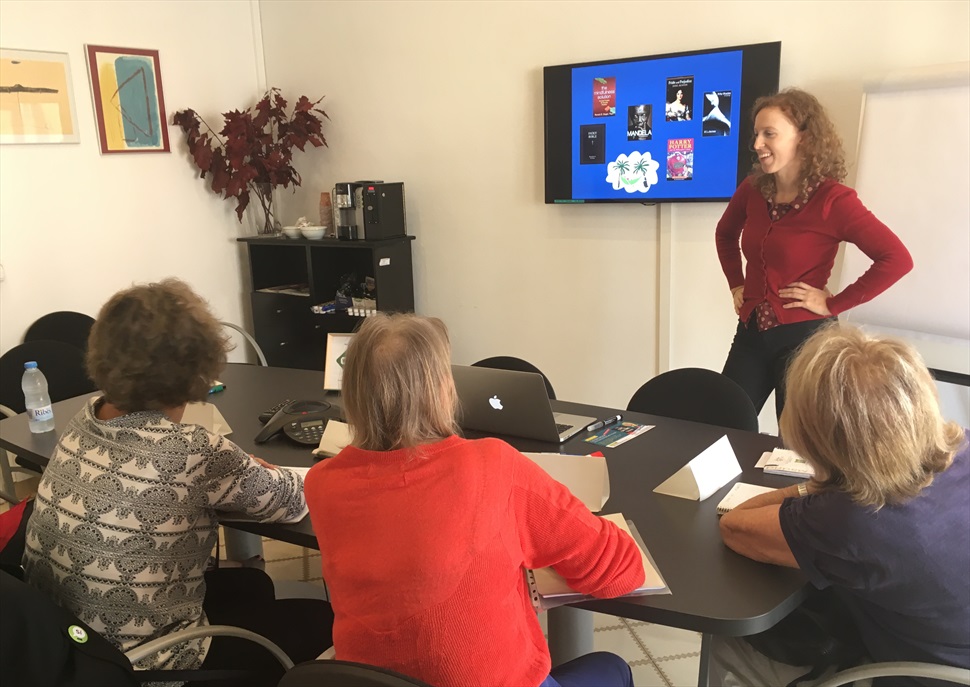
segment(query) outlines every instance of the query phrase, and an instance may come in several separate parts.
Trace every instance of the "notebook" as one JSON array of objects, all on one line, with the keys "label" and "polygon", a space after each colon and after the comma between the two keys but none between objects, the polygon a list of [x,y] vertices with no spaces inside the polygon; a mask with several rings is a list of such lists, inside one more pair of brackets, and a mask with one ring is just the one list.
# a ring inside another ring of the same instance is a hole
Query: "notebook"
[{"label": "notebook", "polygon": [[771,474],[805,478],[814,477],[814,470],[809,462],[792,451],[787,449],[775,448],[764,462],[763,466],[765,474]]},{"label": "notebook", "polygon": [[553,413],[543,378],[540,374],[481,367],[452,365],[452,369],[456,390],[461,407],[460,425],[464,429],[558,443],[564,442],[596,421],[595,417]]},{"label": "notebook", "polygon": [[734,484],[728,493],[719,503],[716,508],[718,515],[723,515],[742,503],[760,494],[769,492],[774,490],[774,488],[739,482]]},{"label": "notebook", "polygon": [[[526,578],[533,603],[537,610],[547,610],[554,607],[593,598],[571,589],[563,578],[550,567],[534,570],[526,570]],[[626,520],[621,513],[600,516],[611,521],[634,539],[640,549],[641,559],[645,573],[645,579],[642,586],[623,596],[637,596],[655,594],[670,594],[669,589],[648,552],[638,532],[632,522]]]}]

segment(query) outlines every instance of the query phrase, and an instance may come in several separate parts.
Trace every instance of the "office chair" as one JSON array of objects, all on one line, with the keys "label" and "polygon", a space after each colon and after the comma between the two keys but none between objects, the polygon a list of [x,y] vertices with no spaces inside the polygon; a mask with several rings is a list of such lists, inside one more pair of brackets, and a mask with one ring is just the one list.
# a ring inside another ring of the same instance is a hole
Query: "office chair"
[{"label": "office chair", "polygon": [[814,687],[838,687],[852,683],[856,681],[884,677],[914,677],[931,679],[963,685],[970,685],[970,670],[963,668],[923,662],[881,662],[854,667],[839,672],[821,682],[816,683]]},{"label": "office chair", "polygon": [[289,670],[278,684],[278,687],[431,687],[427,683],[390,670],[364,664],[337,660],[317,660],[302,663]]},{"label": "office chair", "polygon": [[758,414],[746,392],[732,380],[717,372],[700,368],[683,368],[666,372],[646,382],[635,392],[627,406],[627,410],[754,432],[758,432]]},{"label": "office chair", "polygon": [[254,337],[241,327],[233,323],[222,321],[219,323],[224,327],[231,329],[241,334],[246,341],[251,345],[255,352],[261,366],[268,366],[267,360],[263,352]]},{"label": "office chair", "polygon": [[147,682],[158,682],[194,680],[217,680],[234,684],[251,675],[251,670],[134,670],[134,664],[152,654],[188,640],[200,637],[225,635],[244,638],[262,646],[273,655],[285,671],[293,667],[292,661],[276,644],[262,636],[239,627],[215,625],[184,629],[156,639],[123,653],[75,616],[38,590],[4,572],[0,572],[0,599],[3,609],[0,619],[0,676],[10,685],[56,684],[62,687],[98,685],[102,687],[132,687]]},{"label": "office chair", "polygon": [[95,320],[87,314],[69,311],[59,311],[44,315],[28,327],[23,339],[25,343],[34,341],[47,340],[58,341],[72,345],[81,350],[82,354],[86,353],[88,337]]},{"label": "office chair", "polygon": [[551,383],[544,373],[532,364],[520,358],[508,356],[498,356],[484,359],[471,364],[472,366],[515,371],[536,373],[541,375],[545,384],[548,396],[551,400],[555,400],[556,396],[553,387]]}]

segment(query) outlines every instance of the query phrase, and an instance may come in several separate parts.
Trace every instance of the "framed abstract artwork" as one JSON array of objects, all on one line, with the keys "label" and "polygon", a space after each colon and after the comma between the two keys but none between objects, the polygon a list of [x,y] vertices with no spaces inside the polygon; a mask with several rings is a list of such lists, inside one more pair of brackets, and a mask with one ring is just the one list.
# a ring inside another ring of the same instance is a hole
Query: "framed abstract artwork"
[{"label": "framed abstract artwork", "polygon": [[79,143],[79,136],[68,53],[0,49],[0,143]]},{"label": "framed abstract artwork", "polygon": [[170,152],[166,115],[164,105],[158,51],[126,48],[86,45],[87,57],[101,150],[102,154],[144,152]]}]

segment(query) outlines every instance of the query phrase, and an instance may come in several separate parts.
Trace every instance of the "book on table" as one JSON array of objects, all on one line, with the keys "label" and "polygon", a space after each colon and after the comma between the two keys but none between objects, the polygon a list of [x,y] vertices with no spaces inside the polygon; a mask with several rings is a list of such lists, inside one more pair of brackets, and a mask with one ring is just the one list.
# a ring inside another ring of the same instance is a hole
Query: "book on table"
[{"label": "book on table", "polygon": [[[559,606],[597,598],[571,589],[563,578],[552,567],[526,571],[526,578],[533,603],[537,610],[547,610]],[[633,523],[625,519],[621,513],[602,516],[632,537],[639,549],[645,574],[645,579],[642,585],[624,596],[628,597],[657,594],[669,594],[670,591],[649,553]]]}]

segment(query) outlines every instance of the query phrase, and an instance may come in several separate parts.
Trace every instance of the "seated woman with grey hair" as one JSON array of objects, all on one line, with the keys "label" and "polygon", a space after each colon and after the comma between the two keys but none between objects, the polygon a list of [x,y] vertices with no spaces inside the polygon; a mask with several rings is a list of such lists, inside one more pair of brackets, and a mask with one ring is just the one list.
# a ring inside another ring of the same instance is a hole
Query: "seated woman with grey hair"
[{"label": "seated woman with grey hair", "polygon": [[[800,569],[817,589],[830,589],[835,610],[847,610],[867,655],[874,661],[923,661],[970,668],[970,512],[970,459],[966,431],[941,416],[935,383],[915,349],[901,342],[870,337],[854,327],[833,324],[813,335],[797,353],[787,374],[787,400],[779,425],[787,444],[815,468],[812,481],[754,497],[722,517],[720,527],[726,545],[744,556],[768,563]],[[758,634],[749,642],[735,639],[717,641],[713,650],[715,683],[725,685],[782,685],[798,680],[815,666],[791,666],[770,660],[751,646],[768,646]],[[876,685],[918,684],[898,679]]]},{"label": "seated woman with grey hair", "polygon": [[603,598],[627,594],[643,582],[644,572],[636,542],[611,523],[593,515],[565,488],[510,445],[498,439],[467,440],[458,435],[456,393],[451,372],[448,334],[442,321],[413,315],[378,315],[365,320],[347,349],[342,386],[344,409],[352,434],[351,446],[310,470],[306,480],[306,495],[334,608],[334,646],[337,659],[361,662],[397,671],[439,687],[633,686],[630,668],[622,658],[608,653],[589,654],[550,671],[550,655],[525,582],[524,569],[553,566],[575,590]]},{"label": "seated woman with grey hair", "polygon": [[[294,471],[275,468],[199,425],[181,422],[187,403],[206,400],[211,384],[227,362],[228,339],[204,300],[178,279],[138,286],[116,293],[102,308],[90,333],[87,355],[88,374],[101,390],[68,424],[43,475],[26,533],[25,572],[27,582],[55,599],[123,651],[179,630],[210,624],[238,625],[269,637],[297,662],[314,658],[330,645],[331,610],[328,603],[316,600],[275,600],[272,580],[260,570],[248,568],[205,570],[218,538],[219,513],[243,513],[262,521],[293,523],[306,515],[302,478]],[[190,640],[144,659],[137,667],[150,669],[243,668],[266,674],[264,684],[276,685],[282,670],[268,652],[237,638],[221,637]]]}]

